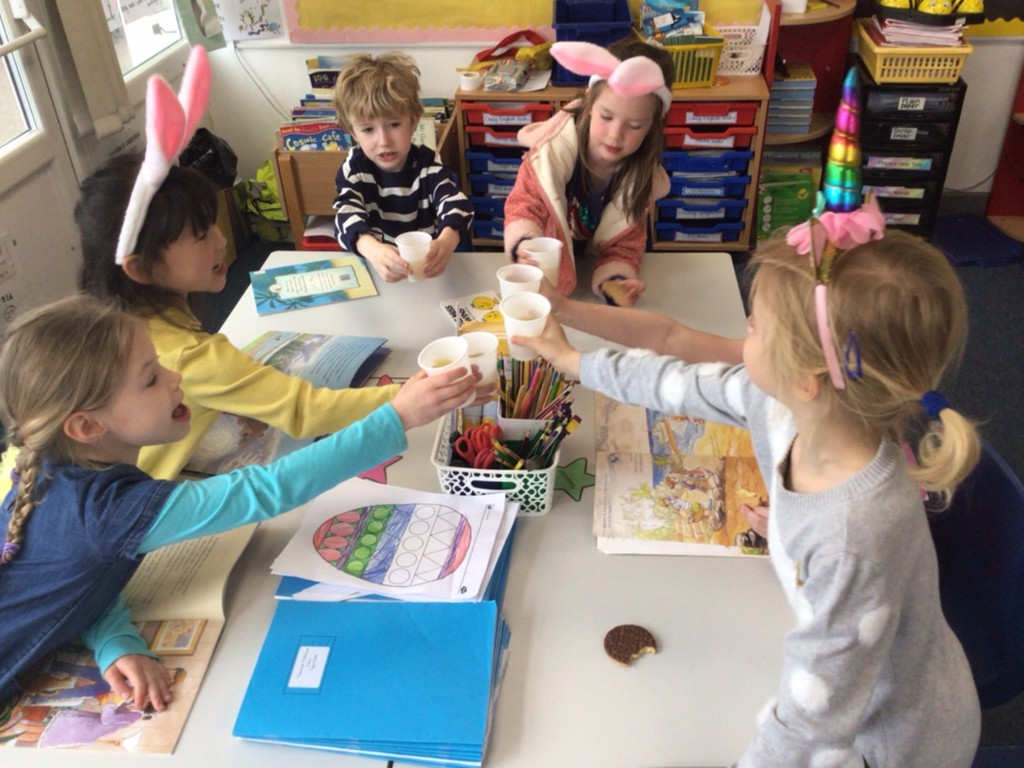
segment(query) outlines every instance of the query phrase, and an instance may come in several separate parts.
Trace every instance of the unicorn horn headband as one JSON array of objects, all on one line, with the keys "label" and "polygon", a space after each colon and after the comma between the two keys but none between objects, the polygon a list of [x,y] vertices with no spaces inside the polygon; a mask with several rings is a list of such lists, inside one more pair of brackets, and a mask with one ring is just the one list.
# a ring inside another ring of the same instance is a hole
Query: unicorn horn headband
[{"label": "unicorn horn headband", "polygon": [[663,105],[662,114],[668,113],[672,100],[671,92],[666,86],[661,68],[651,59],[643,55],[621,60],[600,46],[585,42],[555,42],[550,49],[551,56],[568,70],[579,75],[590,76],[589,86],[605,79],[613,91],[623,96],[634,97],[652,94],[658,97]]},{"label": "unicorn horn headband", "polygon": [[[873,195],[862,202],[860,167],[859,126],[859,81],[856,69],[852,67],[844,81],[842,94],[825,169],[824,194],[819,192],[817,207],[808,221],[793,227],[787,234],[787,241],[799,254],[809,256],[815,279],[815,316],[822,349],[833,387],[840,390],[846,387],[828,311],[828,290],[833,262],[843,251],[883,237],[886,221]],[[861,375],[860,349],[855,333],[851,330],[848,334],[844,357],[846,376],[858,379]]]},{"label": "unicorn horn headband", "polygon": [[134,251],[150,204],[159,188],[167,177],[172,165],[191,139],[205,111],[209,99],[210,77],[209,63],[204,47],[196,46],[191,51],[183,76],[180,91],[176,96],[166,80],[157,75],[148,80],[146,125],[147,145],[142,163],[131,194],[120,232],[115,255],[116,264],[123,264],[125,257]]}]

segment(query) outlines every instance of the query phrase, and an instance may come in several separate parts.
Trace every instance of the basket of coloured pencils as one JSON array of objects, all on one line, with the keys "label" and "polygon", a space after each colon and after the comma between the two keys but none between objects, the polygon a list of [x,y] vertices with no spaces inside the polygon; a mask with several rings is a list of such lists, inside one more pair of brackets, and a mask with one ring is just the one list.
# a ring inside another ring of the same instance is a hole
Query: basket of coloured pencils
[{"label": "basket of coloured pencils", "polygon": [[566,381],[543,360],[525,364],[499,358],[499,382],[500,398],[497,433],[486,466],[469,466],[454,444],[459,438],[455,412],[441,420],[432,454],[442,492],[458,495],[474,495],[503,492],[511,499],[519,502],[519,516],[545,515],[551,507],[560,454],[559,447],[562,440],[574,431],[580,420],[571,410],[571,382]]}]

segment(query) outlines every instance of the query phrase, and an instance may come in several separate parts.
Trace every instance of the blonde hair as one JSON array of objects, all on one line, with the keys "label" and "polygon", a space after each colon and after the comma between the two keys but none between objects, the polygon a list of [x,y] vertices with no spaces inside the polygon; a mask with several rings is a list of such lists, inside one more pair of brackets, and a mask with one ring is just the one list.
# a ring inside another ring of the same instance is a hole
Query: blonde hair
[{"label": "blonde hair", "polygon": [[[609,192],[610,197],[614,198],[621,192],[624,211],[631,222],[643,222],[651,202],[655,169],[661,166],[661,157],[664,145],[664,125],[663,104],[658,96],[652,94],[648,96],[651,105],[653,120],[647,134],[638,149],[631,155],[625,158]],[[675,73],[674,64],[670,54],[664,49],[633,38],[626,38],[609,46],[609,51],[621,60],[641,56],[652,59],[662,70],[666,85],[670,87]],[[585,169],[590,170],[587,160],[590,128],[594,103],[609,85],[603,79],[587,90],[584,95],[581,104],[572,110],[575,117],[580,161]]]},{"label": "blonde hair", "polygon": [[[18,485],[5,538],[7,544],[20,546],[23,527],[37,503],[35,489],[42,462],[71,463],[88,467],[95,466],[81,454],[81,444],[66,436],[64,429],[65,420],[76,411],[97,409],[106,404],[122,381],[133,335],[141,330],[140,322],[113,305],[83,294],[52,303],[25,315],[6,332],[0,348],[0,411],[9,445],[19,449],[16,465]],[[7,562],[14,555],[9,546],[2,562]]]},{"label": "blonde hair", "polygon": [[[808,257],[800,255],[782,240],[773,240],[757,249],[751,264],[755,270],[750,299],[765,308],[766,360],[779,381],[791,383],[808,374],[819,378],[822,395],[832,400],[832,405],[855,416],[869,435],[902,440],[921,422],[921,396],[938,388],[946,369],[960,361],[967,334],[967,307],[961,283],[943,253],[923,240],[903,232],[889,230],[882,239],[851,248],[836,255],[828,282],[827,305],[835,346],[842,363],[849,342],[855,339],[859,351],[862,376],[845,375],[846,389],[832,387],[821,345],[814,309],[815,276]],[[936,491],[946,499],[977,463],[981,446],[973,423],[948,406],[928,423],[917,447],[918,466],[909,468],[912,476],[925,490]]]},{"label": "blonde hair", "polygon": [[409,55],[398,53],[388,53],[375,58],[368,54],[357,54],[345,65],[339,74],[334,89],[334,105],[337,112],[339,124],[347,131],[351,132],[353,123],[363,119],[411,116],[416,123],[423,114],[423,108],[419,96],[419,82],[420,70]]}]

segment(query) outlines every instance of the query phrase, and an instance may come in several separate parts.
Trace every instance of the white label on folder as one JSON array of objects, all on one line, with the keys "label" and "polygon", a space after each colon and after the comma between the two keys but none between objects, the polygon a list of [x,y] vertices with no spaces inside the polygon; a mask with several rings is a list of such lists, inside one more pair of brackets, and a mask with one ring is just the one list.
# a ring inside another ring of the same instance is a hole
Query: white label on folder
[{"label": "white label on folder", "polygon": [[269,288],[272,292],[276,293],[284,300],[335,292],[342,291],[358,287],[358,281],[354,271],[350,266],[308,272],[296,273],[277,277],[274,284]]},{"label": "white label on folder", "polygon": [[292,668],[288,683],[288,688],[316,689],[320,687],[331,650],[329,646],[308,646],[304,645],[299,647]]}]

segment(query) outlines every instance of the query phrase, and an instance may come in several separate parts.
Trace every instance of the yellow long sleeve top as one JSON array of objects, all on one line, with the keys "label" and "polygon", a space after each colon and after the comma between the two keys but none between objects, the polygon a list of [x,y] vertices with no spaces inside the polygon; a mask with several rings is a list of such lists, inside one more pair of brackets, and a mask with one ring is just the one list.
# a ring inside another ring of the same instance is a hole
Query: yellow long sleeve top
[{"label": "yellow long sleeve top", "polygon": [[337,390],[315,387],[308,382],[257,362],[231,344],[225,336],[201,331],[195,318],[182,310],[172,309],[161,314],[141,310],[161,364],[181,375],[185,403],[191,410],[191,429],[187,437],[175,443],[145,447],[140,453],[138,466],[157,479],[170,479],[177,476],[220,413],[229,413],[258,420],[281,430],[294,438],[306,438],[334,432],[362,418],[393,398],[398,389],[397,385]]}]

